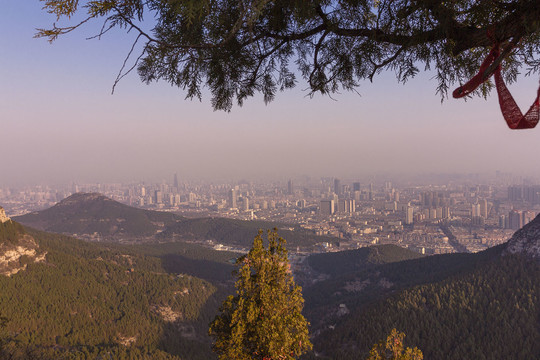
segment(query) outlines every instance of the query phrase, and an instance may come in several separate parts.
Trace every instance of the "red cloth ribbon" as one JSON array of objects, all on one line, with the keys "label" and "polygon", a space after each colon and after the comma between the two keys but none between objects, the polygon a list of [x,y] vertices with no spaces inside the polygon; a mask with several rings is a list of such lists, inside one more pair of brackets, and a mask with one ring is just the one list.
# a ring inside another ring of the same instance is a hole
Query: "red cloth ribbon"
[{"label": "red cloth ribbon", "polygon": [[[493,72],[500,106],[502,114],[510,129],[523,129],[534,128],[540,120],[540,85],[538,90],[536,99],[525,115],[521,111],[505,84],[502,77],[499,65]],[[485,59],[481,65],[478,73],[465,84],[453,91],[453,98],[460,98],[469,95],[493,74],[484,74],[489,66],[496,60],[499,55],[499,46],[495,45]]]}]

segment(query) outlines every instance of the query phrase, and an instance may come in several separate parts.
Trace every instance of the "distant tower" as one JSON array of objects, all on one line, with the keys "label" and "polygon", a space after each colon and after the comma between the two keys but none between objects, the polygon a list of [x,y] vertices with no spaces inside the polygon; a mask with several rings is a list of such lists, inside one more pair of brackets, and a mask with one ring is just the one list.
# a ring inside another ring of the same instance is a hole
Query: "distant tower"
[{"label": "distant tower", "polygon": [[294,191],[293,182],[294,181],[290,180],[288,182],[288,195],[293,195]]},{"label": "distant tower", "polygon": [[338,195],[342,194],[341,193],[341,184],[339,179],[335,178],[334,181],[334,193]]},{"label": "distant tower", "polygon": [[155,202],[156,204],[160,204],[163,203],[163,193],[159,190],[155,190],[154,197]]},{"label": "distant tower", "polygon": [[360,191],[360,182],[354,182],[353,185],[353,191]]},{"label": "distant tower", "polygon": [[484,217],[482,218],[487,218],[488,216],[488,204],[486,199],[483,199],[479,201],[480,209],[480,216]]},{"label": "distant tower", "polygon": [[175,187],[177,191],[179,187],[177,174],[175,172],[174,177],[173,183],[174,189]]},{"label": "distant tower", "polygon": [[522,219],[522,215],[521,211],[512,210],[509,214],[508,219],[509,225],[508,227],[513,230],[516,230],[520,229],[523,225]]},{"label": "distant tower", "polygon": [[414,211],[413,207],[409,206],[407,206],[405,213],[405,223],[408,224],[412,224],[414,220]]},{"label": "distant tower", "polygon": [[237,198],[236,191],[235,189],[231,189],[229,192],[229,208],[236,209],[237,207]]}]

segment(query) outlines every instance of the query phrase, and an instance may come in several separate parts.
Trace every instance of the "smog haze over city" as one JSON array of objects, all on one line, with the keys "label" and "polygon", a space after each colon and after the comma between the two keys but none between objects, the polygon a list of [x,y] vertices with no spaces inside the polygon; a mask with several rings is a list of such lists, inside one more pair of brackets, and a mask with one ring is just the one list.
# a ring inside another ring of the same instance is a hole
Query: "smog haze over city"
[{"label": "smog haze over city", "polygon": [[[293,91],[278,93],[276,100],[266,106],[260,96],[249,100],[242,108],[234,107],[230,113],[212,111],[208,94],[203,94],[203,102],[184,100],[185,91],[160,83],[148,85],[141,83],[135,71],[122,80],[111,96],[111,88],[136,35],[117,32],[108,34],[101,39],[85,40],[97,33],[99,24],[89,25],[50,44],[44,39],[33,39],[36,29],[51,26],[56,17],[42,12],[40,1],[4,1],[0,19],[2,57],[0,97],[0,144],[3,152],[0,185],[9,186],[25,184],[86,182],[157,181],[171,178],[175,172],[183,179],[285,179],[301,175],[350,178],[378,174],[482,173],[504,171],[526,175],[536,175],[538,131],[509,131],[504,123],[494,94],[487,100],[476,98],[465,101],[441,98],[435,91],[437,84],[431,72],[423,72],[405,85],[398,84],[393,73],[384,73],[376,76],[373,83],[363,82],[358,94],[343,92],[329,97],[317,95],[310,97],[302,80]],[[537,85],[536,79],[525,78],[511,88],[522,107],[528,106]]]}]

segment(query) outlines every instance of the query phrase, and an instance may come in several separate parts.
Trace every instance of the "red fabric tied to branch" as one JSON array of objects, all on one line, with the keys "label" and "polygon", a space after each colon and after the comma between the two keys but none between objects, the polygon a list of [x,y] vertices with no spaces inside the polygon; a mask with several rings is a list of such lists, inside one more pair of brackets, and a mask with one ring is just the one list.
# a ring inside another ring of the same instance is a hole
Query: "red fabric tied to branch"
[{"label": "red fabric tied to branch", "polygon": [[[533,128],[538,124],[540,117],[540,86],[538,90],[536,100],[524,116],[505,84],[502,77],[499,65],[494,71],[495,84],[497,90],[499,102],[502,114],[510,129],[522,129]],[[493,74],[484,74],[489,66],[496,60],[499,55],[499,46],[494,46],[480,67],[479,72],[464,85],[456,89],[453,93],[453,98],[460,98],[468,95],[491,76]]]},{"label": "red fabric tied to branch", "polygon": [[512,129],[521,129],[534,128],[540,120],[540,86],[538,90],[536,99],[525,115],[523,115],[520,109],[503,81],[500,68],[497,68],[494,75],[501,111],[508,125]]}]

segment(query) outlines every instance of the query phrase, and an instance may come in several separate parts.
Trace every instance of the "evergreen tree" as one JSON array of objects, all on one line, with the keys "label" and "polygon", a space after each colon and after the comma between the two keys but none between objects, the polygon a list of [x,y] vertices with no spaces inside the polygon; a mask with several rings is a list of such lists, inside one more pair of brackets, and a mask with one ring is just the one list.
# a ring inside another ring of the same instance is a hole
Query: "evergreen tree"
[{"label": "evergreen tree", "polygon": [[423,353],[416,347],[414,349],[408,348],[404,348],[403,340],[405,336],[404,332],[399,332],[394,328],[386,339],[386,341],[382,340],[378,343],[374,345],[367,360],[423,360]]},{"label": "evergreen tree", "polygon": [[219,356],[219,360],[232,359],[240,360],[247,359],[294,359],[312,348],[308,334],[308,323],[301,313],[304,303],[300,286],[296,285],[292,276],[285,246],[286,241],[277,235],[277,229],[268,232],[268,249],[263,245],[262,230],[254,239],[253,246],[247,255],[241,257],[235,262],[239,268],[237,272],[236,295],[227,298],[220,309],[221,312],[210,325],[209,334],[215,338],[213,349]]}]

